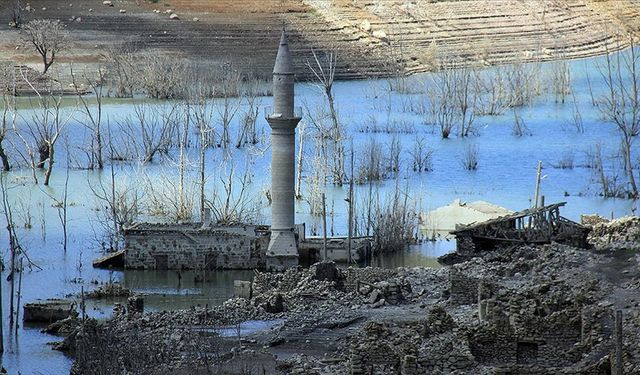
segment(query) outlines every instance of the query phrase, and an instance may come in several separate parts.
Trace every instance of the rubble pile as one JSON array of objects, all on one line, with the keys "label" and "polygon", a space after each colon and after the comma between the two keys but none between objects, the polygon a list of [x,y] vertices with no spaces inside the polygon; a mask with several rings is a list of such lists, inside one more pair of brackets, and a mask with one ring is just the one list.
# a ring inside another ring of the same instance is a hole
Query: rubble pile
[{"label": "rubble pile", "polygon": [[[623,366],[625,373],[640,373],[640,277],[637,272],[640,256],[626,253],[620,258],[607,253],[553,243],[542,245],[516,245],[499,247],[459,263],[438,269],[416,267],[391,270],[372,268],[337,268],[333,263],[319,263],[307,269],[291,269],[281,274],[256,272],[248,298],[232,298],[219,306],[195,307],[186,310],[115,315],[108,323],[97,325],[95,342],[102,343],[109,337],[118,342],[118,348],[106,357],[122,355],[128,346],[139,355],[154,356],[137,347],[137,339],[155,349],[163,357],[155,359],[163,369],[187,369],[192,373],[209,361],[222,363],[243,353],[250,357],[259,351],[272,354],[273,373],[292,374],[482,374],[505,373],[532,374],[605,374],[615,365],[614,318],[616,310],[623,310]],[[626,248],[634,249],[639,218],[594,224],[594,232],[607,238],[591,238],[593,244],[630,243]],[[240,338],[220,338],[211,327],[235,326],[246,320],[276,320],[280,323],[264,331]],[[86,346],[81,349],[89,359],[99,352],[96,346]],[[122,366],[121,359],[111,359]]]},{"label": "rubble pile", "polygon": [[127,288],[116,282],[109,282],[102,285],[96,289],[86,294],[86,298],[93,299],[105,298],[110,297],[129,297],[131,294],[131,290]]},{"label": "rubble pile", "polygon": [[640,241],[640,217],[633,216],[629,216],[609,221],[602,221],[592,226],[592,230],[588,237],[588,241],[597,249],[602,249],[606,248],[612,250],[626,248],[632,249],[637,248]]}]

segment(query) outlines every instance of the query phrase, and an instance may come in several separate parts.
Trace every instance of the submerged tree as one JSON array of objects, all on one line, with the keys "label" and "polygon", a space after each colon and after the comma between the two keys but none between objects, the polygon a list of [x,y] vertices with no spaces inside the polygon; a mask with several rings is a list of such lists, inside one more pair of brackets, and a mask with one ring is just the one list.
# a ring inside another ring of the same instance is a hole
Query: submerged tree
[{"label": "submerged tree", "polygon": [[332,89],[335,78],[336,67],[337,63],[337,52],[334,51],[326,53],[322,57],[313,50],[314,62],[307,61],[307,65],[315,77],[316,85],[322,90],[328,105],[331,126],[328,130],[322,137],[332,141],[332,153],[333,159],[332,168],[333,182],[340,185],[346,180],[344,156],[344,131],[342,128],[336,108]]},{"label": "submerged tree", "polygon": [[3,91],[2,96],[2,112],[0,120],[0,161],[2,164],[2,169],[5,171],[9,171],[11,167],[8,156],[3,143],[6,139],[9,129],[10,129],[9,124],[10,121],[15,120],[15,102],[14,98],[10,98],[6,91]]},{"label": "submerged tree", "polygon": [[[472,68],[459,61],[447,61],[442,71],[434,75],[428,93],[431,109],[431,123],[439,127],[442,138],[448,138],[457,124],[460,136],[465,137],[472,134],[476,111],[478,113],[478,90],[477,75]],[[460,68],[454,68],[457,64]]]},{"label": "submerged tree", "polygon": [[90,131],[91,136],[91,140],[88,153],[90,155],[89,160],[89,169],[104,169],[103,150],[102,119],[102,110],[103,88],[102,82],[104,81],[105,73],[102,67],[98,67],[98,76],[97,80],[92,80],[85,75],[82,77],[93,93],[96,102],[95,107],[90,106],[83,90],[81,90],[81,83],[77,82],[73,70],[71,70],[71,76],[73,81],[73,85],[78,99],[81,105],[81,110],[85,120],[80,122]]},{"label": "submerged tree", "polygon": [[615,125],[621,138],[621,148],[625,171],[627,176],[629,187],[628,195],[633,198],[639,198],[639,193],[634,174],[632,148],[634,141],[640,130],[640,80],[639,61],[640,55],[637,50],[633,33],[628,35],[630,47],[627,51],[615,53],[607,52],[606,57],[606,64],[600,71],[606,87],[606,94],[602,95],[598,107],[605,120]]},{"label": "submerged tree", "polygon": [[[14,122],[14,129],[26,147],[30,162],[32,167],[42,168],[46,167],[44,181],[45,186],[49,184],[50,179],[55,161],[55,156],[56,144],[69,121],[70,117],[70,113],[66,113],[62,107],[62,96],[55,93],[53,88],[49,88],[48,93],[40,93],[24,75],[22,76],[37,96],[37,108],[25,123],[26,131],[33,142],[28,142],[15,125]],[[37,163],[35,159],[35,150],[37,150],[38,156]],[[37,179],[34,172],[34,179],[37,184]]]}]

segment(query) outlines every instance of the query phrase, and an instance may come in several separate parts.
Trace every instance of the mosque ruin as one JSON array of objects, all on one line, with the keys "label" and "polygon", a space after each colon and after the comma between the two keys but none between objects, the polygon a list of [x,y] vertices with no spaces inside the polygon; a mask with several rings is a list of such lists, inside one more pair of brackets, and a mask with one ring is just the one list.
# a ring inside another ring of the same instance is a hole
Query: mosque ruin
[{"label": "mosque ruin", "polygon": [[317,238],[305,238],[305,224],[295,224],[295,129],[301,118],[294,104],[294,67],[286,33],[283,29],[273,71],[273,106],[265,109],[265,117],[271,129],[272,164],[271,207],[271,226],[246,224],[220,225],[211,222],[205,218],[199,223],[166,224],[146,223],[136,223],[124,229],[125,249],[94,261],[95,267],[122,267],[130,269],[187,269],[202,270],[225,269],[265,269],[271,271],[282,271],[299,265],[302,260],[307,263],[323,260],[346,261],[361,261],[371,256],[370,237],[353,237],[349,246],[347,238],[331,237],[326,242]]}]

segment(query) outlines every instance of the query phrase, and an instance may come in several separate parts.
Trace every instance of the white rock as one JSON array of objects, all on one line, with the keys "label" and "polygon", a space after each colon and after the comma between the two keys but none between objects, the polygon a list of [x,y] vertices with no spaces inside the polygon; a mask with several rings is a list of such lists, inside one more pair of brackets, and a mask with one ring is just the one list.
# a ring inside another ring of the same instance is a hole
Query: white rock
[{"label": "white rock", "polygon": [[176,13],[172,13],[169,17],[169,19],[179,19],[179,17]]},{"label": "white rock", "polygon": [[371,30],[371,25],[369,21],[365,19],[365,20],[360,23],[360,27],[363,31],[367,31],[367,32]]},{"label": "white rock", "polygon": [[126,11],[125,9],[120,9],[119,12],[123,14],[127,12]]},{"label": "white rock", "polygon": [[113,1],[108,0],[104,0],[103,2],[103,6],[104,5],[112,7],[114,6],[112,2]]},{"label": "white rock", "polygon": [[168,14],[173,13],[173,10],[172,9],[168,9],[164,11],[166,12],[164,13]]},{"label": "white rock", "polygon": [[198,17],[194,17],[193,20],[194,22],[198,22],[199,20],[199,18]]},{"label": "white rock", "polygon": [[387,33],[382,30],[375,30],[372,35],[376,38],[381,39],[386,39],[387,37]]}]

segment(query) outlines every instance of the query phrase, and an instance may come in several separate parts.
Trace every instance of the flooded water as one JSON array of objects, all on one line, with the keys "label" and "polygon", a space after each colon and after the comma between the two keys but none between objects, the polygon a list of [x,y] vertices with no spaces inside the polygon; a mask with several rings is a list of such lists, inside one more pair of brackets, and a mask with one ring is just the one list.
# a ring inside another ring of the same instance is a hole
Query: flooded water
[{"label": "flooded water", "polygon": [[[477,116],[474,136],[442,139],[424,114],[417,114],[407,109],[424,100],[424,94],[390,92],[388,80],[337,82],[334,86],[337,108],[347,134],[347,151],[353,146],[355,155],[363,155],[374,138],[387,156],[394,137],[401,146],[401,164],[409,167],[396,180],[390,179],[372,184],[377,194],[384,196],[397,189],[406,190],[411,206],[422,212],[445,205],[458,198],[464,201],[483,200],[514,210],[530,207],[535,185],[536,164],[541,160],[544,167],[541,191],[547,202],[568,201],[561,214],[576,221],[583,212],[616,217],[633,213],[637,206],[633,200],[600,198],[588,157],[597,143],[601,144],[607,170],[611,173],[620,167],[611,156],[618,153],[619,137],[614,126],[603,122],[599,111],[590,103],[589,82],[597,97],[603,90],[597,67],[602,59],[570,61],[573,94],[584,125],[584,132],[578,132],[569,124],[575,113],[573,99],[569,96],[565,104],[555,104],[548,79],[540,85],[547,90],[528,106],[519,109],[519,114],[531,133],[520,137],[513,135],[514,114],[509,110],[500,116]],[[81,115],[70,113],[71,119],[57,151],[58,161],[53,172],[51,186],[34,185],[27,167],[8,173],[9,195],[20,240],[31,261],[22,276],[21,304],[40,299],[63,297],[77,298],[82,288],[89,291],[99,283],[117,280],[137,292],[146,294],[144,307],[150,311],[219,303],[232,295],[233,279],[252,279],[253,271],[211,271],[198,283],[191,272],[161,271],[112,271],[93,269],[90,261],[100,256],[104,241],[101,217],[106,207],[95,195],[111,180],[109,167],[103,172],[69,169],[68,248],[64,253],[59,210],[54,203],[63,196],[67,163],[74,167],[87,164],[81,148],[89,135],[87,129],[76,121]],[[41,327],[19,327],[16,335],[9,335],[8,310],[9,295],[7,235],[4,229],[0,233],[5,269],[2,273],[2,322],[5,334],[5,351],[1,364],[13,374],[67,374],[72,361],[45,344],[58,338],[40,333]],[[230,166],[221,164],[225,154],[235,161],[236,175],[250,169],[246,198],[255,209],[253,219],[268,224],[269,210],[264,192],[269,182],[270,151],[267,141],[248,148],[211,149],[207,151],[207,192],[219,191]],[[115,168],[115,183],[138,191],[141,199],[153,200],[155,194],[148,187],[167,192],[177,181],[177,151],[173,149],[148,164],[118,162]],[[372,265],[384,267],[415,266],[437,266],[435,258],[454,249],[454,242],[441,240],[410,247],[404,252],[373,260]],[[346,186],[326,185],[330,230],[336,235],[346,235]],[[416,139],[422,139],[433,152],[431,172],[414,173],[411,169],[411,152]],[[117,124],[134,111],[133,102],[109,100],[103,110],[116,139]],[[321,92],[312,84],[298,84],[296,103],[312,110],[322,103]],[[306,222],[310,232],[320,227],[320,219],[310,214],[309,203],[301,199],[296,206],[296,222]],[[197,149],[186,150],[190,158],[186,168],[186,189],[195,189],[197,178]],[[461,156],[470,144],[478,148],[478,170],[468,172],[460,164]],[[88,307],[91,315],[101,317],[110,315],[114,300],[91,302]],[[163,220],[157,209],[165,201],[146,204],[138,220]],[[430,84],[429,74],[408,78],[413,87]],[[402,132],[362,132],[387,124]],[[365,197],[371,186],[362,185],[355,188],[356,200]],[[268,136],[268,123],[259,117],[257,134]],[[21,108],[19,123],[29,122],[32,110]],[[313,155],[313,141],[307,137],[305,155]],[[569,156],[574,168],[557,168]],[[232,138],[237,134],[239,114],[232,124]],[[551,70],[554,64],[541,64],[541,74]],[[312,175],[313,166],[305,163],[304,176]],[[270,105],[270,98],[259,98],[261,107]],[[15,150],[11,155],[14,161],[21,159]],[[12,139],[18,150],[22,147],[19,140]],[[303,196],[310,187],[303,184]]]}]

